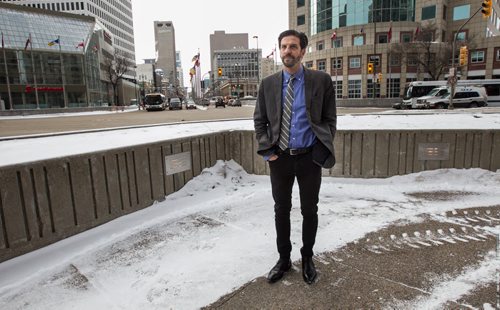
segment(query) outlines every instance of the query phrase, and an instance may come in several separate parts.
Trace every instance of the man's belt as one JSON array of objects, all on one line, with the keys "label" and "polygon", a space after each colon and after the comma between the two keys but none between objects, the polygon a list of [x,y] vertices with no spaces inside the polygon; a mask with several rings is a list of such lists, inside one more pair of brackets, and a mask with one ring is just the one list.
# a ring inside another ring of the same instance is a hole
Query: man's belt
[{"label": "man's belt", "polygon": [[299,155],[308,153],[312,151],[312,147],[309,147],[305,148],[288,148],[281,152],[291,155]]}]

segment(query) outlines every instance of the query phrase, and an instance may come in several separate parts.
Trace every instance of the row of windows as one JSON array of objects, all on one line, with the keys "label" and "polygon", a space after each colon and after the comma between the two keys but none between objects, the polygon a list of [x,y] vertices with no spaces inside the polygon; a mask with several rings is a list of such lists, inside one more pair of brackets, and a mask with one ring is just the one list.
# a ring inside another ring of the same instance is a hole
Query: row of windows
[{"label": "row of windows", "polygon": [[[470,54],[470,63],[474,64],[483,63],[485,62],[485,50],[479,50],[477,51],[472,51]],[[348,66],[349,69],[360,69],[362,65],[362,56],[348,56],[349,65]],[[330,59],[332,73],[339,69],[343,68],[343,57],[335,57]],[[399,55],[390,55],[390,67],[397,67],[401,66],[401,60]],[[326,59],[321,59],[316,61],[316,69],[322,71],[327,71],[326,64],[327,63]],[[407,66],[417,66],[417,55],[410,55],[407,60]],[[380,57],[377,55],[371,55],[370,60],[376,67],[380,65]],[[496,53],[496,61],[500,61],[500,49],[498,49]],[[306,67],[313,67],[313,62],[306,63]]]},{"label": "row of windows", "polygon": [[51,10],[56,11],[67,11],[84,10],[84,3],[82,2],[61,2],[59,3],[40,3],[28,4],[24,4],[24,6],[34,7],[35,8]]},{"label": "row of windows", "polygon": [[[314,35],[329,29],[334,29],[347,26],[360,25],[376,22],[403,21],[415,21],[415,0],[318,0],[310,2],[311,19],[310,28],[310,33]],[[305,25],[305,16],[300,14],[297,18],[297,25]],[[302,2],[297,1],[297,6],[302,5]]]}]

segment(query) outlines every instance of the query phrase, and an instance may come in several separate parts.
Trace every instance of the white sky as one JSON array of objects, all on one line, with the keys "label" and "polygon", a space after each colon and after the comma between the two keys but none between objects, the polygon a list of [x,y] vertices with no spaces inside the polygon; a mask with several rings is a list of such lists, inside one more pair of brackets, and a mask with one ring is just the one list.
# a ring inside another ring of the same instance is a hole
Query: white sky
[{"label": "white sky", "polygon": [[136,58],[137,63],[143,63],[143,58],[155,58],[153,21],[172,21],[175,29],[176,41],[176,49],[180,50],[185,83],[189,81],[189,68],[192,67],[191,59],[200,49],[202,75],[210,70],[210,46],[209,35],[218,30],[223,30],[227,33],[248,33],[249,39],[249,48],[256,48],[257,43],[253,36],[258,35],[258,44],[264,57],[270,53],[277,43],[278,34],[288,28],[288,0],[282,0],[183,0],[132,0]]},{"label": "white sky", "polygon": [[[266,274],[278,257],[275,250],[272,198],[268,176],[248,175],[236,162],[219,162],[213,167],[206,169],[179,191],[169,196],[162,202],[28,254],[0,263],[0,310],[119,309],[197,309],[255,278]],[[422,214],[430,214],[435,220],[443,220],[440,214],[460,208],[499,205],[500,171],[492,172],[480,169],[442,169],[383,179],[323,178],[319,205],[319,226],[315,252],[319,253],[335,250],[372,232],[403,219],[409,223],[423,221]],[[0,161],[2,165],[158,141],[173,136],[180,138],[190,135],[235,129],[253,129],[251,120],[165,126],[24,140],[0,141]],[[348,115],[339,117],[339,128],[349,129],[430,128],[470,129],[483,128],[500,129],[500,114],[474,114],[400,115]],[[429,296],[399,304],[394,308],[419,309],[441,309],[448,300],[455,300],[485,283],[494,282],[500,263],[494,253],[489,253],[480,264],[466,270],[458,276],[433,279],[433,286]],[[469,195],[446,201],[423,201],[417,204],[408,193],[423,191],[474,191],[478,195]],[[292,220],[293,260],[299,259],[301,220],[298,191],[294,188]],[[488,233],[500,234],[500,226],[486,228]],[[484,309],[493,309],[492,305],[485,304]]]}]

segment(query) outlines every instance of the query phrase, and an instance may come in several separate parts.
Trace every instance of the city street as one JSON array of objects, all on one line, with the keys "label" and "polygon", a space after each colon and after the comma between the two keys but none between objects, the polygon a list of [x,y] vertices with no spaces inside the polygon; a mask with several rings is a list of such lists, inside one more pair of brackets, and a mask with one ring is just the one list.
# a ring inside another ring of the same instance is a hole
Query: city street
[{"label": "city street", "polygon": [[[101,114],[76,114],[63,117],[54,117],[49,114],[32,117],[5,117],[0,119],[0,137],[4,137],[51,133],[121,127],[192,121],[198,121],[226,119],[251,118],[253,115],[254,105],[244,105],[241,107],[236,107],[216,108],[210,105],[207,109],[163,111],[148,112],[143,110],[137,111],[118,112]],[[393,109],[387,108],[338,108],[338,114],[363,113],[376,113]]]}]

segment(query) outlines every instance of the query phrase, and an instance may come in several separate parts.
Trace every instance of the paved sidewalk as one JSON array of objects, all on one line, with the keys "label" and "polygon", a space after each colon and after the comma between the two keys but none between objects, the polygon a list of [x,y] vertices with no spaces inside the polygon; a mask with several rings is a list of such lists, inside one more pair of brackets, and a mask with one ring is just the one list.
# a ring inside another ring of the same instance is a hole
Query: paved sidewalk
[{"label": "paved sidewalk", "polygon": [[[500,268],[498,253],[494,254],[497,241],[496,237],[486,233],[479,227],[471,228],[470,224],[500,226],[500,206],[493,208],[478,208],[456,214],[449,213],[442,217],[442,221],[428,220],[418,224],[396,225],[370,234],[358,242],[349,244],[335,251],[314,256],[319,275],[318,280],[312,285],[305,284],[302,279],[300,261],[295,262],[292,270],[278,283],[269,284],[264,277],[257,278],[223,297],[204,309],[411,309],[417,309],[419,302],[435,299],[435,287],[442,281],[450,280],[488,260],[496,261],[497,272]],[[444,299],[444,309],[482,309],[487,304],[498,307],[497,282],[489,281],[485,283],[475,283],[476,287],[467,295],[456,299]],[[497,220],[482,222],[473,217],[485,218],[494,213]],[[465,225],[451,224],[449,220],[462,221]]]}]

